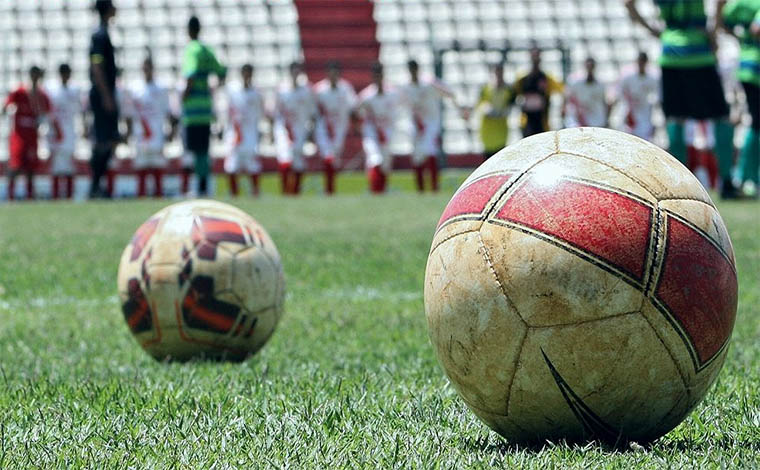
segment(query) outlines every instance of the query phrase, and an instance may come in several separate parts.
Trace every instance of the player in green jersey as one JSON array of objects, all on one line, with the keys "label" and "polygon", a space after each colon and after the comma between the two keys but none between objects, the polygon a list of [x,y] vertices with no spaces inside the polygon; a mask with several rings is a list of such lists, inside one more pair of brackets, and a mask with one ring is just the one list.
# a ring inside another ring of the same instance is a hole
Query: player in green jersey
[{"label": "player in green jersey", "polygon": [[[201,27],[199,19],[193,15],[188,22],[188,32],[190,41],[185,50],[182,72],[187,82],[182,98],[182,116],[181,120],[185,134],[185,151],[192,156],[196,175],[198,179],[198,194],[206,195],[208,188],[208,177],[210,172],[209,151],[211,122],[214,120],[212,95],[208,80],[210,75],[216,75],[222,85],[226,75],[226,68],[219,63],[212,50],[206,45],[199,41]],[[189,172],[184,174],[183,190],[186,191]]]},{"label": "player in green jersey", "polygon": [[738,168],[738,177],[741,182],[746,183],[749,192],[756,194],[759,181],[760,163],[760,0],[720,0],[718,5],[721,9],[723,24],[728,32],[738,37],[741,46],[737,77],[744,89],[747,103],[751,117],[751,126],[747,132],[740,156]]},{"label": "player in green jersey", "polygon": [[733,127],[729,119],[729,111],[720,77],[717,70],[717,61],[715,53],[715,30],[709,27],[703,0],[653,0],[660,12],[661,24],[653,24],[642,17],[636,6],[636,0],[625,0],[632,20],[641,25],[654,35],[659,37],[662,44],[660,63],[662,70],[662,105],[667,121],[666,125],[670,144],[670,152],[684,164],[686,160],[686,146],[684,140],[684,119],[710,120],[714,122],[716,151],[722,183],[721,197],[732,198],[737,195],[731,177],[734,150],[733,143]]}]

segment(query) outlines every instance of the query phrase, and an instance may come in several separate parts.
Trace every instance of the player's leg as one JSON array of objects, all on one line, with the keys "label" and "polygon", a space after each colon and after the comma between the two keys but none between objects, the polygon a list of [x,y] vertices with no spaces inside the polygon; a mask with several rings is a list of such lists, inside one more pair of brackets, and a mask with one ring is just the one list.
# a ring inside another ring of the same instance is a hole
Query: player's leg
[{"label": "player's leg", "polygon": [[426,157],[423,146],[424,144],[424,133],[419,125],[414,125],[412,128],[414,146],[411,156],[416,188],[418,192],[424,192],[424,174],[423,172],[426,161]]},{"label": "player's leg", "polygon": [[27,169],[25,173],[26,179],[26,196],[28,200],[35,200],[34,181],[34,171]]},{"label": "player's leg", "polygon": [[438,155],[439,151],[440,125],[438,122],[428,122],[424,128],[423,143],[423,151],[426,156],[425,166],[429,169],[431,180],[431,187],[433,192],[438,191],[439,187]]},{"label": "player's leg", "polygon": [[53,200],[56,200],[60,198],[60,194],[59,181],[60,183],[63,177],[61,176],[56,174],[52,174],[51,177],[52,189],[52,193],[51,195]]},{"label": "player's leg", "polygon": [[142,198],[146,196],[146,182],[148,171],[146,168],[141,168],[137,170],[137,178],[138,182],[137,187],[137,197]]},{"label": "player's leg", "polygon": [[301,190],[301,183],[305,166],[305,158],[303,152],[303,148],[307,139],[307,133],[306,129],[300,129],[294,133],[294,139],[292,152],[293,158],[291,181],[291,186],[292,194],[299,195]]},{"label": "player's leg", "polygon": [[9,201],[15,200],[15,186],[16,178],[18,174],[18,171],[14,169],[9,169],[8,176],[8,192],[7,197]]},{"label": "player's leg", "polygon": [[684,101],[690,98],[684,97],[682,80],[684,79],[680,70],[667,67],[662,67],[661,93],[662,95],[662,106],[666,119],[666,130],[669,142],[669,152],[683,164],[687,166],[687,151],[684,132],[684,119],[688,114]]},{"label": "player's leg", "polygon": [[273,135],[278,163],[278,172],[280,176],[281,190],[281,194],[290,194],[289,182],[293,157],[292,152],[292,143],[288,132],[283,122],[279,119],[274,122],[273,131]]},{"label": "player's leg", "polygon": [[237,146],[230,149],[224,161],[224,169],[228,176],[228,182],[230,189],[230,195],[237,197],[239,194],[239,190],[238,186],[237,173],[239,169],[239,164],[240,156]]},{"label": "player's leg", "polygon": [[739,177],[742,182],[750,181],[758,185],[760,177],[758,173],[760,172],[760,86],[746,82],[742,82],[751,118],[751,124],[746,134],[744,143],[741,150],[739,162]]},{"label": "player's leg", "polygon": [[75,178],[74,174],[67,174],[69,175],[65,175],[65,182],[67,198],[71,200],[74,196],[74,178]]},{"label": "player's leg", "polygon": [[334,138],[330,137],[325,120],[320,118],[317,122],[315,129],[315,138],[319,152],[323,160],[323,168],[325,180],[325,192],[329,195],[334,193],[334,182],[335,174],[334,163],[336,155]]},{"label": "player's leg", "polygon": [[376,130],[372,125],[365,123],[362,127],[362,144],[366,159],[367,176],[369,191],[374,194],[381,192],[382,171],[381,167],[383,160],[382,153]]},{"label": "player's leg", "polygon": [[26,178],[26,196],[28,200],[35,200],[34,177],[37,170],[38,162],[38,157],[37,140],[27,142],[25,152],[24,151],[25,158],[23,164],[23,168]]},{"label": "player's leg", "polygon": [[252,145],[247,161],[247,170],[250,176],[252,195],[256,197],[260,195],[259,177],[261,173],[262,169],[261,161],[258,154],[258,146],[256,142],[256,145]]}]

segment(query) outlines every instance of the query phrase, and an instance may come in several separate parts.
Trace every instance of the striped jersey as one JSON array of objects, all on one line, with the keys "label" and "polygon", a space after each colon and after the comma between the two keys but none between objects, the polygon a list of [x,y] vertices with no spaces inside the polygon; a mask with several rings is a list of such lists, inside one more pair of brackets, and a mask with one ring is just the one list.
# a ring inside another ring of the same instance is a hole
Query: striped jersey
[{"label": "striped jersey", "polygon": [[183,66],[183,74],[186,79],[191,80],[191,88],[188,95],[183,101],[182,124],[186,126],[209,124],[213,121],[213,103],[208,81],[209,75],[216,75],[223,78],[226,74],[226,68],[220,64],[211,49],[197,40],[193,40],[188,45],[185,51]]}]

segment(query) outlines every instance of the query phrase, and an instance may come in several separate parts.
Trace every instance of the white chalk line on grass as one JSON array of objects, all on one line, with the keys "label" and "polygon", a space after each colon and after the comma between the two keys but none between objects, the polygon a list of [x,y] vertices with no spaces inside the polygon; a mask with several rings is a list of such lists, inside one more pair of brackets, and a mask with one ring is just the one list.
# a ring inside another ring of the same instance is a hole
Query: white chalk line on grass
[{"label": "white chalk line on grass", "polygon": [[28,299],[12,299],[6,300],[0,299],[0,309],[10,310],[14,310],[22,308],[46,308],[68,306],[74,305],[80,307],[92,307],[105,304],[113,305],[117,305],[119,301],[118,296],[113,295],[100,298],[79,298],[67,296],[61,297],[39,297]]}]

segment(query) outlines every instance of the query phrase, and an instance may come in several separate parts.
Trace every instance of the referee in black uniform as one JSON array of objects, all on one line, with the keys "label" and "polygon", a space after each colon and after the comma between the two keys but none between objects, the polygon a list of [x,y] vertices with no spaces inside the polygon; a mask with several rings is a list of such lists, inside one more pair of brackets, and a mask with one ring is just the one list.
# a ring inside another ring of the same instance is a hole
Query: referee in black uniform
[{"label": "referee in black uniform", "polygon": [[108,23],[116,14],[116,10],[111,0],[96,0],[95,9],[98,13],[100,22],[98,27],[91,37],[90,50],[90,76],[92,84],[89,96],[90,106],[93,113],[93,135],[94,139],[90,163],[92,175],[90,191],[90,197],[108,197],[112,196],[101,189],[101,178],[106,172],[115,147],[119,139],[118,122],[119,113],[115,94],[117,69],[115,64],[114,49],[109,36]]}]

